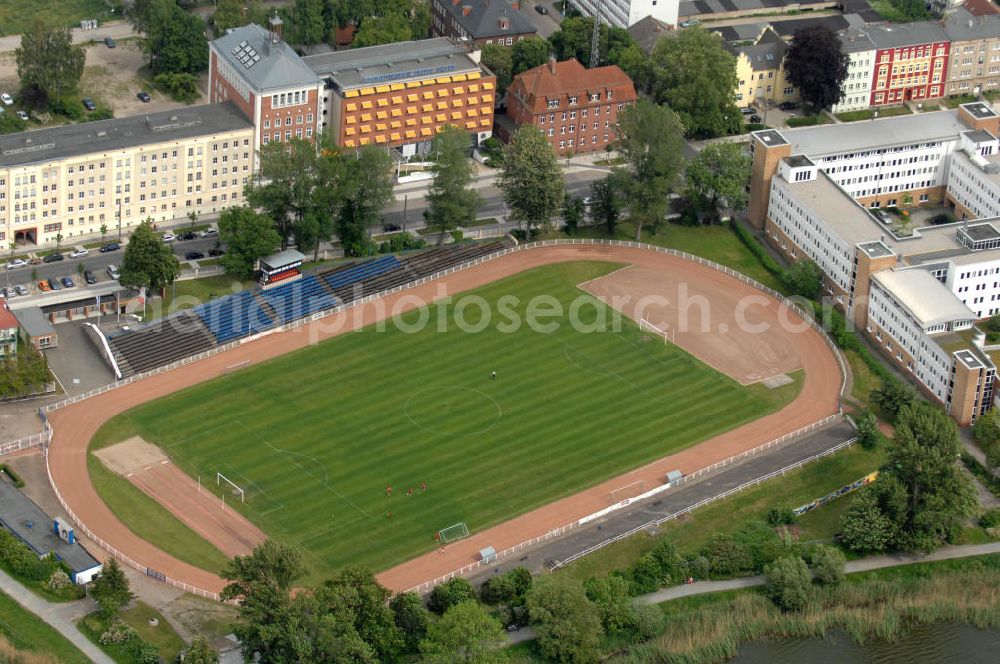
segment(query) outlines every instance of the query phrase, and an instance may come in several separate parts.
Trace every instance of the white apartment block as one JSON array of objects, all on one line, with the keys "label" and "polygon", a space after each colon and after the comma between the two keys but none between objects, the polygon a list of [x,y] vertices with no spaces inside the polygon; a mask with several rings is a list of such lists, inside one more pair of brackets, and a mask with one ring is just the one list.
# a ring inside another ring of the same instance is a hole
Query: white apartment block
[{"label": "white apartment block", "polygon": [[840,113],[849,111],[869,109],[871,101],[872,83],[874,71],[876,49],[865,31],[853,29],[841,35],[842,51],[849,56],[848,74],[842,85],[843,96],[840,102],[832,106],[832,113]]},{"label": "white apartment block", "polygon": [[0,136],[0,240],[6,248],[13,241],[23,248],[55,243],[59,234],[68,244],[74,237],[97,234],[104,225],[110,238],[148,218],[160,222],[186,218],[190,214],[212,214],[242,201],[243,188],[254,167],[253,127],[232,104],[217,104],[124,118],[55,127]]},{"label": "white apartment block", "polygon": [[585,16],[596,16],[599,10],[601,21],[609,25],[626,29],[649,15],[664,23],[674,26],[678,25],[679,0],[569,0],[570,4]]},{"label": "white apartment block", "polygon": [[956,153],[952,161],[948,182],[948,196],[955,203],[957,216],[964,219],[974,219],[994,217],[1000,217],[1000,146],[997,139],[987,131],[980,130],[964,132],[962,136],[963,150]]}]

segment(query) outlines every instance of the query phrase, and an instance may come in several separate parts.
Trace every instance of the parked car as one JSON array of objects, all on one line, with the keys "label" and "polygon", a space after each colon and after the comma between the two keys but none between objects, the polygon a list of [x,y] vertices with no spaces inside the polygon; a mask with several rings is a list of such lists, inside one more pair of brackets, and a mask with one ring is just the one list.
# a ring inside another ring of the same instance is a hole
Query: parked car
[{"label": "parked car", "polygon": [[693,27],[701,24],[700,20],[694,19],[690,19],[680,22],[680,27],[684,28]]},{"label": "parked car", "polygon": [[587,196],[583,198],[583,203],[586,207],[590,207],[592,202],[592,198],[591,196]]},{"label": "parked car", "polygon": [[178,235],[176,239],[183,241],[188,241],[196,239],[196,233],[193,231],[188,231]]},{"label": "parked car", "polygon": [[752,114],[754,115],[749,116],[749,122],[753,124],[762,124],[762,117],[756,114]]},{"label": "parked car", "polygon": [[4,105],[9,106],[13,104],[14,100],[8,93],[4,92],[5,93],[0,93],[0,101],[2,101]]},{"label": "parked car", "polygon": [[64,260],[63,254],[56,252],[47,255],[43,257],[42,262],[45,263],[49,263],[58,262]]},{"label": "parked car", "polygon": [[140,91],[137,95],[137,97],[140,101],[144,103],[148,103],[151,101],[151,97],[148,92],[144,91]]},{"label": "parked car", "polygon": [[73,250],[68,256],[72,259],[81,258],[86,256],[89,254],[89,250],[82,246],[76,246]]},{"label": "parked car", "polygon": [[52,290],[51,286],[47,280],[42,280],[37,283],[40,292],[48,292]]},{"label": "parked car", "polygon": [[24,296],[29,295],[29,291],[27,287],[21,284],[19,284],[14,287],[17,296]]},{"label": "parked car", "polygon": [[796,109],[799,107],[799,103],[797,102],[786,101],[779,104],[779,108],[784,111],[787,111]]},{"label": "parked car", "polygon": [[751,106],[747,106],[749,107],[742,107],[740,110],[743,115],[751,115],[756,113],[756,109]]},{"label": "parked car", "polygon": [[10,287],[5,287],[2,291],[2,296],[6,299],[13,298],[16,294],[14,288]]},{"label": "parked car", "polygon": [[27,113],[26,112],[22,110],[17,110],[16,114],[21,120],[26,122],[29,121],[29,117]]},{"label": "parked car", "polygon": [[28,263],[23,259],[14,259],[8,262],[5,269],[10,270],[19,269],[27,266]]},{"label": "parked car", "polygon": [[60,279],[61,285],[65,288],[71,288],[75,286],[75,282],[68,275]]},{"label": "parked car", "polygon": [[164,242],[168,242],[168,243],[173,241],[177,238],[176,237],[173,233],[168,232],[163,234],[162,239]]},{"label": "parked car", "polygon": [[104,245],[99,249],[100,253],[108,253],[120,250],[120,245],[117,243],[109,243]]},{"label": "parked car", "polygon": [[193,260],[197,260],[205,258],[205,256],[202,252],[198,251],[190,251],[185,254],[185,260],[191,261]]},{"label": "parked car", "polygon": [[539,14],[543,15],[547,15],[550,13],[549,12],[548,8],[541,5],[535,5],[535,9]]},{"label": "parked car", "polygon": [[399,225],[391,223],[387,223],[383,225],[382,231],[386,233],[396,232],[401,230],[401,227]]},{"label": "parked car", "polygon": [[109,36],[110,37],[105,37],[104,42],[107,47],[112,49],[116,48],[117,44],[113,38]]},{"label": "parked car", "polygon": [[116,281],[119,277],[119,271],[115,264],[111,264],[107,266],[107,272],[110,277]]},{"label": "parked car", "polygon": [[211,257],[219,257],[225,254],[225,250],[221,248],[214,248],[209,250],[208,255]]},{"label": "parked car", "polygon": [[87,284],[92,285],[97,283],[96,275],[90,270],[85,270],[83,274],[84,280]]},{"label": "parked car", "polygon": [[217,228],[213,226],[214,227],[210,227],[201,233],[201,237],[204,238],[218,236],[219,232]]},{"label": "parked car", "polygon": [[86,110],[91,111],[96,110],[96,105],[91,98],[82,98],[82,104]]},{"label": "parked car", "polygon": [[49,287],[53,291],[58,291],[62,289],[62,287],[58,279],[54,278],[48,278],[47,282]]}]

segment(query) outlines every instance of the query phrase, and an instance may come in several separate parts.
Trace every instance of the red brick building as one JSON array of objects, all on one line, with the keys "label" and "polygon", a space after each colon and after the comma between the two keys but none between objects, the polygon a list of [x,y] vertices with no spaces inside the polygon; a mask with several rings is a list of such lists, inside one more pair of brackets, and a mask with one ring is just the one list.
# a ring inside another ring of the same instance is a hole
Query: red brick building
[{"label": "red brick building", "polygon": [[525,38],[537,35],[537,29],[521,12],[520,0],[431,0],[431,31],[436,36],[443,36],[473,44],[478,48],[489,44],[510,45]]},{"label": "red brick building", "polygon": [[948,70],[951,40],[939,24],[931,22],[914,22],[916,23],[870,26],[869,36],[876,49],[873,71],[871,106],[892,105],[944,97]]},{"label": "red brick building", "polygon": [[625,105],[636,102],[637,94],[631,79],[616,65],[587,69],[574,58],[560,63],[552,59],[546,64],[526,71],[516,76],[507,91],[507,120],[517,127],[529,124],[536,126],[547,136],[550,143],[560,153],[577,153],[601,150],[615,141],[619,113]]}]

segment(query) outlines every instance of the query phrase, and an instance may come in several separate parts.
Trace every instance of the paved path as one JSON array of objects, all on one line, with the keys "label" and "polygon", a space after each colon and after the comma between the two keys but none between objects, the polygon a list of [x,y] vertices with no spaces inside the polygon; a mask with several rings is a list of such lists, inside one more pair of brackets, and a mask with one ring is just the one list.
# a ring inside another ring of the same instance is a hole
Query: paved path
[{"label": "paved path", "polygon": [[0,569],[0,588],[25,609],[35,614],[60,633],[95,663],[100,664],[113,664],[113,660],[106,655],[80,632],[76,626],[76,621],[95,610],[95,605],[92,600],[86,599],[64,603],[53,603],[39,597]]},{"label": "paved path", "polygon": [[[125,21],[112,21],[103,24],[93,30],[82,30],[76,27],[71,30],[73,43],[85,43],[91,41],[103,41],[107,36],[117,40],[135,36],[129,23]],[[0,37],[0,52],[8,52],[16,50],[20,46],[21,34]]]}]

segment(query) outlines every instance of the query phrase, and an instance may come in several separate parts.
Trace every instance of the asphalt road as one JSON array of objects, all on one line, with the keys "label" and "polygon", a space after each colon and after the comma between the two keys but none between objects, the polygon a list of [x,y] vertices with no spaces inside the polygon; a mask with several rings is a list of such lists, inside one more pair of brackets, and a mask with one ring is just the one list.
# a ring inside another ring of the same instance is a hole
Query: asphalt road
[{"label": "asphalt road", "polygon": [[580,551],[638,527],[681,511],[706,499],[720,494],[775,471],[798,463],[854,437],[855,431],[848,422],[841,420],[824,428],[808,434],[790,443],[723,469],[700,480],[677,487],[645,501],[636,503],[558,538],[529,547],[522,556],[503,559],[497,563],[467,577],[476,586],[488,578],[517,566],[524,566],[537,573]]}]

